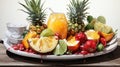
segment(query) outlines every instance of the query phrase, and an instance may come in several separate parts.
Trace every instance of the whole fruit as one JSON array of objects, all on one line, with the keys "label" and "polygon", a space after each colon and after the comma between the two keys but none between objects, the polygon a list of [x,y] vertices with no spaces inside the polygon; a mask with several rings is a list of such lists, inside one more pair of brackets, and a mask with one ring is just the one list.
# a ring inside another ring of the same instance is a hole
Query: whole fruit
[{"label": "whole fruit", "polygon": [[96,19],[99,21],[104,24],[106,24],[106,20],[104,16],[100,16]]},{"label": "whole fruit", "polygon": [[100,42],[104,45],[102,46],[106,47],[107,43],[105,38],[101,37],[100,40]]},{"label": "whole fruit", "polygon": [[87,15],[87,20],[89,23],[93,20],[93,16],[89,15],[88,17]]},{"label": "whole fruit", "polygon": [[83,50],[88,52],[91,53],[95,52],[96,50],[97,45],[95,41],[93,40],[88,40],[88,42],[87,40],[83,46]]},{"label": "whole fruit", "polygon": [[82,44],[86,42],[87,38],[86,34],[83,32],[81,32],[77,34],[76,33],[75,38],[76,40],[80,41],[80,44]]},{"label": "whole fruit", "polygon": [[86,51],[81,51],[80,54],[81,54],[85,55],[89,53]]},{"label": "whole fruit", "polygon": [[104,45],[100,43],[99,45],[98,43],[97,50],[99,51],[103,51],[104,47]]}]

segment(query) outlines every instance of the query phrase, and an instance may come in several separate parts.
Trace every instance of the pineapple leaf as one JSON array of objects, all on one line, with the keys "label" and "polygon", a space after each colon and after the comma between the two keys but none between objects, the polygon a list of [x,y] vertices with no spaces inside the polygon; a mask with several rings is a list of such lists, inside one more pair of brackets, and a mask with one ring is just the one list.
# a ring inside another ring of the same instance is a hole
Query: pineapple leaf
[{"label": "pineapple leaf", "polygon": [[46,8],[45,10],[43,6],[44,6],[44,3],[41,3],[41,0],[25,0],[25,4],[19,3],[19,4],[23,6],[27,11],[21,9],[21,11],[22,11],[28,14],[28,16],[29,14],[28,19],[31,20],[32,24],[35,25],[42,25],[42,21],[43,23],[46,17],[46,13],[45,12]]},{"label": "pineapple leaf", "polygon": [[25,5],[21,3],[18,4],[22,5],[24,8],[27,8],[25,9],[32,13],[32,11]]}]

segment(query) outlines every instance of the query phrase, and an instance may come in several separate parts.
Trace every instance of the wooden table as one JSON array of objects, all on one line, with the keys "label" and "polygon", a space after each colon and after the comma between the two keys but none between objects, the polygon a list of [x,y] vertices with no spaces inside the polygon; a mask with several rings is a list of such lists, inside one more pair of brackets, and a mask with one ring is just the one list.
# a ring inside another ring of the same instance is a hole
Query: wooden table
[{"label": "wooden table", "polygon": [[43,66],[41,67],[46,66],[61,66],[59,67],[66,66],[120,66],[120,39],[118,39],[118,45],[117,49],[116,49],[112,52],[108,54],[103,55],[95,57],[83,59],[74,60],[66,61],[56,61],[52,60],[54,61],[43,60],[32,58],[25,57],[17,55],[14,54],[8,51],[7,52],[3,44],[0,44],[0,66]]}]

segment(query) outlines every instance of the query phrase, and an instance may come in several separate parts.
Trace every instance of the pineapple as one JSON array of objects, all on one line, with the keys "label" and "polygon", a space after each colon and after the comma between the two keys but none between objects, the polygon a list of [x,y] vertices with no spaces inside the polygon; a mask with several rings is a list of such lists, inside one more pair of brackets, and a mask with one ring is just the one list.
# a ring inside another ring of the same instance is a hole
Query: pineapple
[{"label": "pineapple", "polygon": [[68,6],[67,10],[69,11],[67,13],[69,21],[68,22],[68,35],[74,35],[79,32],[84,31],[85,25],[83,21],[86,17],[87,12],[85,11],[89,8],[87,7],[88,3],[88,0],[82,0],[84,1],[76,0],[71,0],[69,5]]},{"label": "pineapple", "polygon": [[27,19],[31,22],[30,29],[31,30],[33,30],[37,32],[37,33],[41,33],[41,31],[45,29],[47,27],[45,23],[44,22],[46,18],[46,15],[44,7],[43,9],[44,3],[41,3],[41,0],[24,0],[25,2],[25,4],[19,3],[21,5],[26,9],[26,11],[22,9],[21,10],[29,15]]}]

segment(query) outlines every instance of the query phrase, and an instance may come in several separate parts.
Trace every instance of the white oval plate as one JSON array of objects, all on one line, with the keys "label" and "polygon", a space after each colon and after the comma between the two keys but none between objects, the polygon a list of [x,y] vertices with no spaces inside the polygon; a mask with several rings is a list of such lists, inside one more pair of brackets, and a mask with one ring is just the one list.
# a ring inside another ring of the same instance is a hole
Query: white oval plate
[{"label": "white oval plate", "polygon": [[7,39],[7,38],[2,40],[4,40],[4,45],[8,51],[9,51],[15,54],[27,57],[36,58],[46,60],[67,60],[80,59],[84,58],[93,57],[101,55],[106,54],[110,52],[111,52],[117,48],[117,38],[115,37],[111,40],[112,41],[107,44],[108,45],[110,46],[107,46],[104,50],[100,52],[92,53],[85,55],[79,54],[81,55],[64,55],[60,56],[52,55],[41,55],[29,53],[17,50],[14,50],[11,46],[11,44],[8,44]]}]

